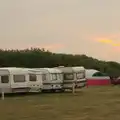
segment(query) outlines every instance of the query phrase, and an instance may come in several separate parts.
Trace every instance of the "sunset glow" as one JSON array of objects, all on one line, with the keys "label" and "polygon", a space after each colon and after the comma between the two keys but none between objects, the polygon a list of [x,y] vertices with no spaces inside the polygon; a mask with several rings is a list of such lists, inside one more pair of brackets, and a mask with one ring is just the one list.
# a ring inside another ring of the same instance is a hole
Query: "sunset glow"
[{"label": "sunset glow", "polygon": [[97,41],[99,41],[99,42],[107,44],[114,46],[117,46],[115,47],[120,46],[120,42],[117,42],[113,40],[107,39],[101,39]]}]

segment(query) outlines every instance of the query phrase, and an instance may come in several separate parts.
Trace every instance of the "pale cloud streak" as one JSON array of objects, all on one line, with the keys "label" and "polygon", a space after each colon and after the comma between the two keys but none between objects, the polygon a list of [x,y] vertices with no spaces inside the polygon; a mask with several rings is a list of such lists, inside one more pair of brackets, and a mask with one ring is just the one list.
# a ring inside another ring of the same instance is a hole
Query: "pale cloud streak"
[{"label": "pale cloud streak", "polygon": [[120,42],[114,41],[116,40],[104,39],[99,39],[98,42],[99,42],[111,45],[115,47],[119,47],[120,46]]}]

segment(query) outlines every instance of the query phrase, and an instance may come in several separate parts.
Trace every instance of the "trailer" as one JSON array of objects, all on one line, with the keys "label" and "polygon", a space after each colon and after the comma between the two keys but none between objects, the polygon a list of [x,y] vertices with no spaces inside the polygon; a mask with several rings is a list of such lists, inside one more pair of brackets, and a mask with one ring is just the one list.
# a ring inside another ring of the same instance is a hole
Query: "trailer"
[{"label": "trailer", "polygon": [[29,92],[41,92],[43,87],[42,78],[42,72],[38,71],[40,70],[31,69],[27,69],[26,67],[27,72],[28,70],[29,80],[28,82]]},{"label": "trailer", "polygon": [[73,68],[72,67],[68,67],[60,66],[61,67],[57,67],[57,69],[61,70],[63,77],[63,89],[66,90],[64,89],[68,89],[72,90],[73,89],[73,85],[76,85],[76,81]]},{"label": "trailer", "polygon": [[62,73],[61,71],[55,68],[35,68],[38,70],[41,72],[42,72],[42,78],[43,84],[42,91],[47,91],[45,90],[50,91],[54,91],[54,92],[58,90],[62,90],[63,86],[63,82]]},{"label": "trailer", "polygon": [[79,67],[72,67],[74,72],[75,80],[76,78],[76,83],[75,87],[77,88],[81,88],[86,86],[87,81],[85,75],[85,68],[81,66],[77,66]]},{"label": "trailer", "polygon": [[28,92],[29,90],[28,84],[29,78],[28,71],[24,69],[20,68],[13,67],[9,68],[5,67],[7,68],[0,68],[0,94],[1,92],[8,93],[17,93]]}]

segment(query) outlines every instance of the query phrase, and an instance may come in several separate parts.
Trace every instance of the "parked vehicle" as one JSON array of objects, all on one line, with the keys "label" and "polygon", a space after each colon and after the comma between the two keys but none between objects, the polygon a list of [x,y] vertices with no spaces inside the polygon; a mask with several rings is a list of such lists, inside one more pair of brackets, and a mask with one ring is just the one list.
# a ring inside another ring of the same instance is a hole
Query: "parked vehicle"
[{"label": "parked vehicle", "polygon": [[118,77],[110,77],[111,79],[111,84],[116,85],[120,85],[120,77],[116,78]]},{"label": "parked vehicle", "polygon": [[72,89],[73,88],[73,84],[76,85],[76,81],[73,68],[71,67],[63,67],[59,66],[61,67],[56,67],[60,70],[61,70],[63,77],[63,89]]},{"label": "parked vehicle", "polygon": [[84,67],[80,66],[82,67],[72,67],[74,72],[74,76],[76,80],[76,88],[81,88],[86,86],[87,80],[86,82],[85,72],[86,72]]},{"label": "parked vehicle", "polygon": [[35,68],[38,70],[41,72],[42,72],[42,76],[43,86],[42,90],[45,91],[45,90],[52,91],[62,90],[63,86],[63,82],[62,73],[61,71],[55,68]]},{"label": "parked vehicle", "polygon": [[18,93],[25,92],[29,92],[28,81],[29,83],[29,75],[27,70],[21,68],[17,68],[13,67],[11,68],[0,68],[0,94],[3,90],[5,94],[6,93]]},{"label": "parked vehicle", "polygon": [[42,72],[38,71],[40,70],[30,69],[26,69],[28,70],[29,78],[28,87],[30,88],[29,92],[41,92],[41,91],[43,87],[42,76]]}]

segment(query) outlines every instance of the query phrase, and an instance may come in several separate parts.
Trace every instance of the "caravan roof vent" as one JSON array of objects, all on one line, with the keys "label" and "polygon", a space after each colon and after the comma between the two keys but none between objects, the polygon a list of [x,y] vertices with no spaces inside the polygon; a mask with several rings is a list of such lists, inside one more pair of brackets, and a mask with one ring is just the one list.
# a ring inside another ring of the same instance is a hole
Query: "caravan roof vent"
[{"label": "caravan roof vent", "polygon": [[57,66],[61,68],[66,67],[64,66]]}]

